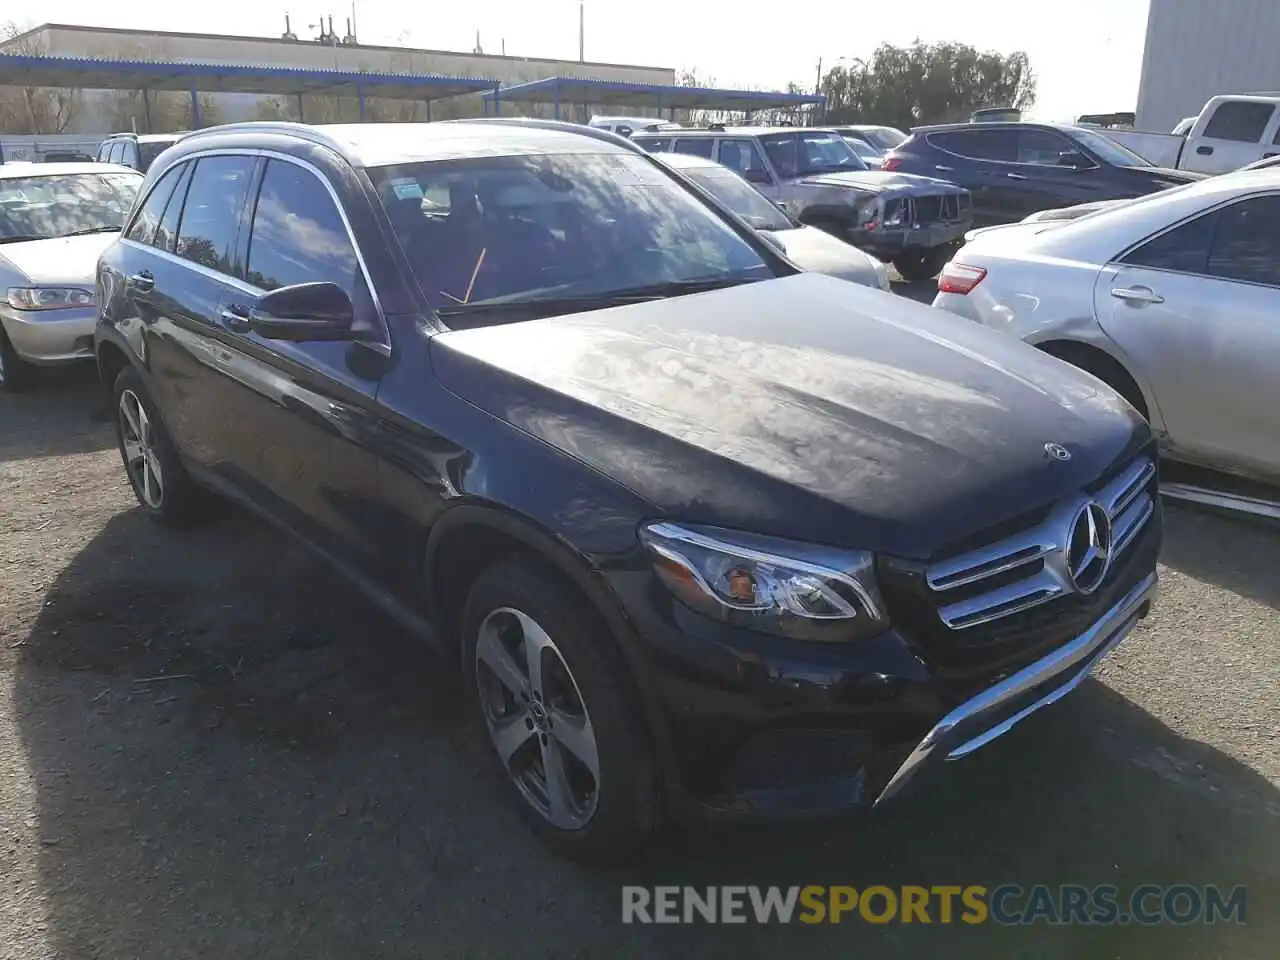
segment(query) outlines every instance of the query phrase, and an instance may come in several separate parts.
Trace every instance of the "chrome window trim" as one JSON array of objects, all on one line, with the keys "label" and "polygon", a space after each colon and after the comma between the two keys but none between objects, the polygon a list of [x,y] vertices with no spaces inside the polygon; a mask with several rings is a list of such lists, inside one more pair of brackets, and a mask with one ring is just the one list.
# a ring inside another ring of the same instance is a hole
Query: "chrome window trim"
[{"label": "chrome window trim", "polygon": [[1270,197],[1280,198],[1280,190],[1270,189],[1232,197],[1188,215],[1132,244],[1121,252],[1104,262],[1103,267],[1141,269],[1177,276],[1182,276],[1228,283],[1240,284],[1270,290],[1280,289],[1277,285],[1192,271],[1185,271],[1125,262],[1124,258],[1149,243],[1161,238],[1167,234],[1205,216],[1215,215],[1227,208],[1243,202]]},{"label": "chrome window trim", "polygon": [[[385,312],[349,218],[337,192],[322,171],[309,161],[275,150],[247,147],[221,147],[197,151],[183,156],[173,164],[192,162],[204,157],[223,156],[244,156],[278,160],[290,163],[307,171],[318,179],[334,203],[355,253],[360,270],[370,294],[380,326],[381,341],[377,343],[364,342],[373,347],[383,347],[388,356],[390,351],[390,334]],[[183,265],[192,265],[208,276],[231,283],[244,292],[256,297],[268,292],[248,282],[163,250],[129,241],[165,256]],[[252,215],[249,224],[252,236]]]}]

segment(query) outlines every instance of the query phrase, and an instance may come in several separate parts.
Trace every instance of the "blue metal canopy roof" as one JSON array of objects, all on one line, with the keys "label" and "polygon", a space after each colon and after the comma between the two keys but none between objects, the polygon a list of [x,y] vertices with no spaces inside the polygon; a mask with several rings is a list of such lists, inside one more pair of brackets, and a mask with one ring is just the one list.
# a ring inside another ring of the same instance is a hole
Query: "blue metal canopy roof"
[{"label": "blue metal canopy roof", "polygon": [[570,77],[553,77],[500,88],[491,95],[502,101],[589,103],[603,106],[746,111],[825,104],[827,98],[823,95],[670,85],[661,85]]},{"label": "blue metal canopy roof", "polygon": [[497,81],[465,77],[386,73],[374,73],[228,64],[113,60],[0,54],[0,86],[41,86],[92,89],[163,90],[241,93],[276,95],[321,94],[376,97],[419,101],[495,90]]}]

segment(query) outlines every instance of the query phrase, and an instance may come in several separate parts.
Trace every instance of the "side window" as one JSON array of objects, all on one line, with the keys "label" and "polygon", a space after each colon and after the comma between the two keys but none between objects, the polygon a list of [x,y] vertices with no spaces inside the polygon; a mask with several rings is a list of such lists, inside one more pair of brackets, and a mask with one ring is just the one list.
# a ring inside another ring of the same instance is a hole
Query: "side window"
[{"label": "side window", "polygon": [[1127,264],[1177,272],[1205,274],[1218,213],[1212,212],[1185,223],[1154,238],[1131,252],[1121,261]]},{"label": "side window", "polygon": [[1206,127],[1203,136],[1209,138],[1255,143],[1259,142],[1265,129],[1270,121],[1274,108],[1272,104],[1246,101],[1228,101],[1219,105]]},{"label": "side window", "polygon": [[674,153],[694,155],[710,159],[713,152],[714,141],[710,138],[682,138],[674,140]]},{"label": "side window", "polygon": [[121,154],[122,142],[117,140],[110,143],[107,149],[107,162],[114,163],[118,162]]},{"label": "side window", "polygon": [[797,176],[797,137],[793,134],[782,134],[761,136],[760,143],[780,178],[787,179]]},{"label": "side window", "polygon": [[960,130],[929,134],[926,139],[932,145],[953,154],[973,159],[1009,162],[1014,162],[1017,158],[1017,145],[1014,132],[1002,130]]},{"label": "side window", "polygon": [[228,275],[232,274],[232,255],[244,202],[254,165],[254,158],[237,156],[215,156],[198,159],[187,192],[178,230],[175,251],[179,256]]},{"label": "side window", "polygon": [[327,189],[313,173],[287,161],[269,160],[266,168],[253,217],[247,260],[247,280],[264,291],[306,282],[330,281],[340,284],[354,302],[363,283],[355,250],[339,211]]},{"label": "side window", "polygon": [[101,144],[100,145],[97,152],[97,162],[109,162],[109,157],[111,144],[109,141]]},{"label": "side window", "polygon": [[166,172],[153,188],[126,233],[126,238],[149,245],[180,175],[180,171],[175,168]]},{"label": "side window", "polygon": [[665,138],[647,136],[636,136],[632,138],[633,142],[648,152],[668,152],[670,141]]},{"label": "side window", "polygon": [[187,191],[195,164],[188,162],[179,165],[179,179],[165,209],[151,245],[172,253]]},{"label": "side window", "polygon": [[1208,274],[1217,277],[1280,287],[1280,196],[1270,195],[1243,200],[1219,212],[1217,228],[1208,260]]},{"label": "side window", "polygon": [[1052,131],[1036,129],[1024,129],[1018,132],[1017,141],[1017,163],[1057,166],[1062,152],[1079,152],[1079,148],[1066,138]]},{"label": "side window", "polygon": [[750,182],[755,183],[770,183],[771,179],[760,153],[754,142],[749,140],[721,140],[719,144],[718,161],[734,170]]}]

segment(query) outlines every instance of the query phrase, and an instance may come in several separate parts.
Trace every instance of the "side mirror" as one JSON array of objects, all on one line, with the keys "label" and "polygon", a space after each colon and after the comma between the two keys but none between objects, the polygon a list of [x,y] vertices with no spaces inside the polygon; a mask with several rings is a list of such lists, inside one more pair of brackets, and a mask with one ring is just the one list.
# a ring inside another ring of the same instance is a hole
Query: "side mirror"
[{"label": "side mirror", "polygon": [[249,312],[248,326],[265,338],[298,341],[353,339],[354,307],[343,287],[329,281],[298,284],[279,288],[263,295]]},{"label": "side mirror", "polygon": [[1064,151],[1059,154],[1058,159],[1058,165],[1074,169],[1088,169],[1093,167],[1094,165],[1090,159],[1082,153],[1077,151]]}]

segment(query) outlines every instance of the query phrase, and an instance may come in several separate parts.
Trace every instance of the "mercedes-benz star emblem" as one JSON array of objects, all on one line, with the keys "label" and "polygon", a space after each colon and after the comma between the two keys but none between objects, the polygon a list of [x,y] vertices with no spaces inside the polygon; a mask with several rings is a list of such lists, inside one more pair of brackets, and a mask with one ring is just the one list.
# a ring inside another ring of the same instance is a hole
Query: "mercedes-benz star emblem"
[{"label": "mercedes-benz star emblem", "polygon": [[1066,553],[1067,572],[1078,593],[1088,595],[1095,591],[1105,580],[1111,563],[1112,533],[1111,520],[1104,508],[1099,503],[1091,501],[1080,507],[1072,522]]},{"label": "mercedes-benz star emblem", "polygon": [[1049,442],[1044,445],[1045,453],[1051,458],[1058,461],[1066,461],[1070,460],[1072,455],[1068,449],[1062,445],[1054,442]]}]

